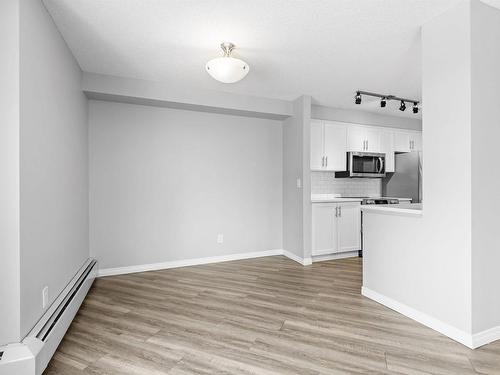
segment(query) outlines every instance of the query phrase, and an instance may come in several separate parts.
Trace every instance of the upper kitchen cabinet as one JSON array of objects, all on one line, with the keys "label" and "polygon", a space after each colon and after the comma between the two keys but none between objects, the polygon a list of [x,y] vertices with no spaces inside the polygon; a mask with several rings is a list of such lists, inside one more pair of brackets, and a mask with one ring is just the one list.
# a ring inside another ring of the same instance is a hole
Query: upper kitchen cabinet
[{"label": "upper kitchen cabinet", "polygon": [[311,170],[316,171],[346,171],[346,156],[347,128],[345,124],[341,123],[327,121],[311,120],[311,134],[310,136],[311,148],[310,152],[311,158],[310,162]]},{"label": "upper kitchen cabinet", "polygon": [[422,139],[422,132],[418,131],[413,133],[411,138],[413,147],[412,151],[421,151],[423,150]]},{"label": "upper kitchen cabinet", "polygon": [[310,166],[311,170],[322,170],[324,166],[324,129],[323,122],[321,121],[312,120],[310,130]]},{"label": "upper kitchen cabinet", "polygon": [[397,131],[394,135],[394,152],[403,152],[422,151],[422,133],[418,131]]},{"label": "upper kitchen cabinet", "polygon": [[395,164],[394,141],[394,132],[390,131],[382,130],[380,133],[380,152],[385,154],[385,172],[395,172]]},{"label": "upper kitchen cabinet", "polygon": [[380,132],[372,127],[351,125],[348,129],[348,151],[359,152],[380,152]]}]

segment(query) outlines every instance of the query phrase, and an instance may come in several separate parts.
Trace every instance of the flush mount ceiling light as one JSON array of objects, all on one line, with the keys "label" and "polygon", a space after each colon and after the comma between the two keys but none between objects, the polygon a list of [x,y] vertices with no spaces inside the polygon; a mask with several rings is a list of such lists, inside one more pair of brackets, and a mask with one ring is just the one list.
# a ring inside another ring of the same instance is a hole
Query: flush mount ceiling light
[{"label": "flush mount ceiling light", "polygon": [[232,83],[237,82],[244,78],[249,73],[249,65],[245,62],[239,59],[231,57],[231,54],[235,47],[234,43],[224,42],[221,47],[224,53],[222,57],[216,58],[209,61],[206,65],[206,70],[211,77],[218,81],[225,83]]},{"label": "flush mount ceiling light", "polygon": [[392,95],[381,94],[370,92],[357,90],[355,97],[355,104],[361,104],[362,100],[362,95],[380,98],[381,99],[380,104],[382,108],[386,107],[387,101],[393,100],[400,101],[400,105],[399,110],[404,112],[406,109],[406,103],[413,102],[413,113],[418,114],[421,109],[421,106],[419,107],[420,102],[412,99],[402,98]]}]

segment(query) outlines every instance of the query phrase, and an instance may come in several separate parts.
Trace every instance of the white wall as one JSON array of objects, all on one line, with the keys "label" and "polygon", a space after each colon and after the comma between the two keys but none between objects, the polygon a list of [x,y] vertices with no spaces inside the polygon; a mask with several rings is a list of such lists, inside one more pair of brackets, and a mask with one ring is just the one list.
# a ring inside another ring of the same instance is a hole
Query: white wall
[{"label": "white wall", "polygon": [[[470,346],[476,346],[500,338],[500,296],[498,292],[500,259],[498,225],[499,202],[494,198],[500,190],[500,182],[495,163],[500,135],[499,119],[500,55],[498,44],[500,37],[500,11],[475,0],[462,2],[451,10],[432,20],[423,27],[423,99],[425,106],[423,128],[425,162],[424,177],[425,204],[422,217],[405,218],[371,213],[364,215],[365,254],[363,282],[365,287],[416,310],[448,335]],[[451,108],[442,103],[453,103]],[[391,236],[382,235],[390,230]]]},{"label": "white wall", "polygon": [[313,105],[311,112],[311,118],[318,119],[336,121],[359,124],[408,129],[415,130],[422,130],[422,120],[418,118],[411,118],[378,114],[361,110],[352,110]]},{"label": "white wall", "polygon": [[19,341],[20,337],[19,311],[20,307],[19,296],[19,4],[18,0],[1,0],[0,5],[0,50],[2,51],[0,61],[0,111],[1,115],[0,136],[0,302],[0,346],[7,343]]},{"label": "white wall", "polygon": [[[432,20],[424,26],[422,31],[423,51],[423,100],[425,107],[423,114],[423,152],[425,159],[423,182],[425,201],[422,218],[393,216],[372,213],[364,215],[364,249],[363,286],[420,312],[440,322],[445,326],[465,336],[471,332],[471,195],[470,142],[471,138],[470,71],[470,10],[467,2],[460,5]],[[442,103],[452,103],[451,107]]]},{"label": "white wall", "polygon": [[500,179],[496,162],[498,155],[500,136],[500,11],[475,0],[472,4],[472,140],[472,282],[472,329],[475,333],[495,327],[500,328],[500,294],[497,289],[500,284],[500,233],[498,229],[500,202],[495,198],[500,191]]},{"label": "white wall", "polygon": [[[470,332],[471,326],[470,320],[471,238],[470,216],[471,212],[471,116],[470,13],[470,4],[463,2],[451,10],[430,21],[422,27],[423,53],[423,102],[425,106],[423,113],[423,151],[425,167],[423,171],[424,211],[424,224],[425,252],[421,255],[429,260],[423,261],[420,267],[415,269],[425,270],[426,276],[423,286],[428,290],[429,295],[422,305],[433,316],[463,331]],[[453,103],[451,107],[442,103]]]},{"label": "white wall", "polygon": [[[89,123],[90,127],[90,222],[91,254],[99,259],[101,268],[110,268],[282,248],[282,123],[278,121],[109,102],[90,101]],[[224,244],[216,244],[217,233],[224,233]]]},{"label": "white wall", "polygon": [[21,0],[20,35],[20,122],[21,262],[21,336],[25,335],[35,324],[42,315],[42,290],[44,286],[49,286],[49,301],[53,301],[88,257],[88,168],[87,101],[81,90],[81,73],[80,69],[42,4],[39,0]]}]

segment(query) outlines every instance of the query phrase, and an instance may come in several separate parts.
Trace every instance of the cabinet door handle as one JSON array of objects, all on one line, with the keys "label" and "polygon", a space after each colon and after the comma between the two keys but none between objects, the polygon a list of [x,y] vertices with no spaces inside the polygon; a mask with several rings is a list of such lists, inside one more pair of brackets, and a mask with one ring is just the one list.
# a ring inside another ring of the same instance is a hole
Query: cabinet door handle
[{"label": "cabinet door handle", "polygon": [[324,155],[322,158],[322,167],[324,167]]},{"label": "cabinet door handle", "polygon": [[339,208],[339,217],[341,217],[342,211],[341,210],[341,206],[337,207]]},{"label": "cabinet door handle", "polygon": [[328,156],[326,156],[325,159],[325,165],[327,168],[328,164]]},{"label": "cabinet door handle", "polygon": [[338,217],[338,207],[339,206],[335,207],[335,217]]}]

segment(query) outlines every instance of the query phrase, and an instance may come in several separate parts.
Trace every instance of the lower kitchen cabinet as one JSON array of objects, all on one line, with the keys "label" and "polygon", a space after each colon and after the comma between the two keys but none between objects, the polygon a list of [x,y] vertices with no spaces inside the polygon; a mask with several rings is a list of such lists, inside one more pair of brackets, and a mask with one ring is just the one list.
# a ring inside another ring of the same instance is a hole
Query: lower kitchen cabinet
[{"label": "lower kitchen cabinet", "polygon": [[312,203],[312,256],[332,254],[360,250],[361,248],[361,216],[360,203],[356,202],[351,202],[347,203]]}]

